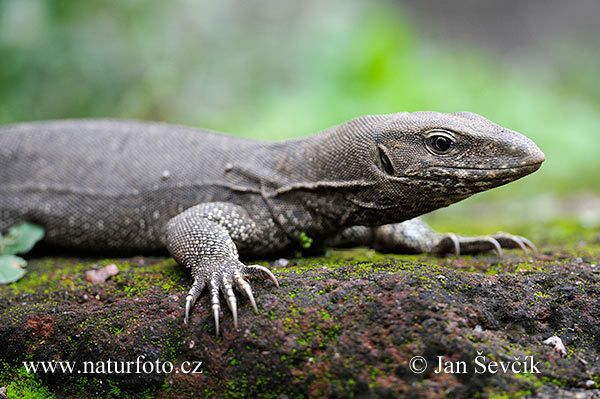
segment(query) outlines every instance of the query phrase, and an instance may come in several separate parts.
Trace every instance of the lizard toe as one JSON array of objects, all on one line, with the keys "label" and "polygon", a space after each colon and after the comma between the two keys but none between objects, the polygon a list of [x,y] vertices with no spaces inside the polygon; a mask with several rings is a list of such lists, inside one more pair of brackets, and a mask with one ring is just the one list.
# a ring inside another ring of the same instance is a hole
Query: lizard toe
[{"label": "lizard toe", "polygon": [[536,246],[530,240],[525,237],[521,236],[517,236],[522,242],[536,254],[538,253],[538,250]]},{"label": "lizard toe", "polygon": [[507,233],[499,232],[492,235],[492,237],[496,239],[502,246],[504,248],[517,248],[528,254],[529,250],[524,242],[521,237]]},{"label": "lizard toe", "polygon": [[219,285],[216,279],[212,279],[210,282],[210,295],[212,307],[214,322],[215,322],[216,336],[219,337],[219,322],[220,312],[219,289]]},{"label": "lizard toe", "polygon": [[186,326],[189,322],[189,317],[191,309],[194,305],[204,288],[206,284],[205,280],[200,278],[196,278],[186,298],[185,312],[184,323]]},{"label": "lizard toe", "polygon": [[490,236],[491,237],[486,237],[486,240],[490,242],[493,245],[494,249],[499,257],[501,257],[503,256],[503,252],[502,247],[498,241],[494,238]]},{"label": "lizard toe", "polygon": [[221,309],[219,294],[221,291],[232,314],[234,327],[238,329],[238,312],[237,299],[234,292],[234,288],[243,293],[249,300],[254,312],[258,313],[257,305],[250,285],[247,279],[270,279],[278,287],[278,282],[272,272],[265,267],[258,265],[253,265],[247,266],[237,260],[233,261],[229,260],[220,264],[220,270],[216,268],[212,268],[212,273],[204,274],[196,272],[196,269],[191,269],[194,276],[194,282],[186,298],[185,313],[184,324],[189,324],[191,310],[205,287],[208,287],[211,303],[211,307],[215,325],[216,335],[219,336],[220,332],[220,315]]},{"label": "lizard toe", "polygon": [[246,296],[251,303],[252,306],[255,313],[258,314],[258,310],[254,296],[252,292],[250,284],[249,284],[238,271],[234,275],[235,282],[236,284],[236,288]]},{"label": "lizard toe", "polygon": [[530,250],[537,252],[535,245],[527,238],[503,232],[499,232],[494,234],[486,236],[459,236],[451,233],[445,234],[444,238],[440,243],[438,251],[450,252],[451,248],[454,247],[454,253],[458,255],[461,253],[469,254],[494,250],[498,256],[503,256],[503,249],[521,249],[525,254],[529,254]]},{"label": "lizard toe", "polygon": [[456,234],[452,233],[446,233],[445,238],[446,238],[452,242],[453,247],[455,256],[458,257],[460,256],[460,242]]},{"label": "lizard toe", "polygon": [[233,287],[229,279],[223,278],[221,285],[221,289],[225,295],[226,301],[229,308],[232,313],[233,318],[234,328],[237,329],[238,327],[237,301],[237,300],[233,291]]},{"label": "lizard toe", "polygon": [[252,279],[258,279],[262,280],[267,279],[271,280],[275,285],[277,287],[279,287],[279,284],[276,278],[271,271],[267,268],[263,266],[254,264],[256,265],[249,265],[244,267],[243,272],[244,277]]},{"label": "lizard toe", "polygon": [[524,237],[503,232],[499,232],[492,235],[492,236],[499,241],[504,248],[519,248],[528,255],[530,250],[536,253],[538,252],[537,248],[530,240]]},{"label": "lizard toe", "polygon": [[489,251],[491,250],[495,251],[498,256],[503,256],[502,245],[493,236],[464,236],[446,233],[434,252],[439,253],[449,253],[454,252],[455,256],[460,256],[460,254],[470,254]]}]

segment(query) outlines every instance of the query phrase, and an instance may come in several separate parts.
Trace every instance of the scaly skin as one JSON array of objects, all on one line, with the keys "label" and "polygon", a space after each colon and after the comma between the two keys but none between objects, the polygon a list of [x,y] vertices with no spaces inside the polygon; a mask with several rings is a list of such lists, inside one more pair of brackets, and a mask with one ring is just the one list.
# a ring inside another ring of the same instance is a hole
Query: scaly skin
[{"label": "scaly skin", "polygon": [[256,311],[256,305],[247,278],[269,278],[277,285],[275,277],[266,267],[245,265],[238,259],[273,256],[292,252],[302,247],[302,237],[311,237],[313,246],[367,244],[381,250],[438,253],[495,250],[501,254],[501,247],[535,249],[528,240],[505,233],[480,238],[434,233],[427,225],[413,218],[491,188],[511,182],[538,169],[545,157],[531,140],[472,113],[443,114],[434,112],[416,112],[362,117],[305,138],[274,143],[247,140],[179,126],[124,120],[74,120],[20,124],[0,127],[0,232],[24,220],[38,223],[46,229],[44,245],[106,253],[170,253],[181,264],[190,269],[194,282],[186,300],[185,320],[187,324],[191,307],[206,286],[210,292],[217,333],[219,329],[219,291],[223,292],[237,328],[237,307],[233,286],[247,296]]}]

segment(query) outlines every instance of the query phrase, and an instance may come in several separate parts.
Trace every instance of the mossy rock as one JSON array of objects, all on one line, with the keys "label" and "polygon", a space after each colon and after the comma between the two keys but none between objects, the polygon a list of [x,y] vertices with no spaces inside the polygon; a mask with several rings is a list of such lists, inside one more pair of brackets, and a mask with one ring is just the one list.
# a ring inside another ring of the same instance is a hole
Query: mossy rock
[{"label": "mossy rock", "polygon": [[[46,257],[30,260],[28,273],[20,282],[0,287],[0,353],[1,365],[0,382],[14,398],[23,386],[58,397],[191,397],[270,397],[277,398],[340,397],[523,397],[557,390],[593,394],[600,365],[600,313],[597,308],[600,292],[600,246],[592,240],[585,245],[552,247],[533,257],[511,250],[502,258],[488,254],[458,258],[448,257],[389,255],[366,250],[330,251],[325,257],[291,258],[287,267],[272,267],[281,285],[278,290],[269,282],[252,283],[260,312],[255,316],[247,300],[239,296],[239,330],[234,330],[229,310],[222,311],[221,336],[216,338],[209,298],[205,295],[196,303],[189,326],[183,325],[183,306],[190,279],[188,273],[168,258],[91,259]],[[487,362],[534,358],[540,373],[474,373],[475,358],[482,353]],[[106,370],[109,360],[121,365],[137,361],[174,365],[173,373],[122,373]],[[72,361],[80,372],[26,373],[23,361]],[[85,270],[116,263],[121,272],[103,284],[91,284],[84,277]],[[467,364],[469,373],[435,373],[440,356],[445,360]],[[568,351],[564,357],[541,341],[553,335],[561,337]],[[412,356],[423,356],[430,366],[422,373],[414,373],[409,367]],[[181,365],[198,365],[197,373],[182,373]],[[81,373],[85,361],[96,373]]]}]

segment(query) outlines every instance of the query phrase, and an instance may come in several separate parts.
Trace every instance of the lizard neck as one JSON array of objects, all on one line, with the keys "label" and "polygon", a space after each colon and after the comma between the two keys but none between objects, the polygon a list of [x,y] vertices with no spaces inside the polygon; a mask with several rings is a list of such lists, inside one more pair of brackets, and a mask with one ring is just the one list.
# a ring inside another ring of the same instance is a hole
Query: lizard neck
[{"label": "lizard neck", "polygon": [[362,197],[361,192],[368,190],[377,183],[364,171],[368,168],[374,146],[372,138],[373,131],[385,116],[365,116],[326,130],[309,137],[270,144],[265,149],[265,153],[259,157],[267,163],[259,169],[269,173],[259,177],[263,197],[269,206],[279,225],[287,231],[290,236],[294,237],[304,233],[312,237],[321,235],[327,236],[368,219],[374,224],[378,218],[365,215],[363,204],[350,199]]},{"label": "lizard neck", "polygon": [[373,148],[373,135],[379,124],[386,119],[384,114],[374,116],[364,116],[325,130],[311,136],[271,144],[267,150],[269,154],[268,169],[274,172],[278,178],[278,187],[283,187],[285,183],[313,185],[317,183],[350,186],[353,182],[365,179],[366,174],[362,173],[366,166],[358,162],[367,162],[369,153]]}]

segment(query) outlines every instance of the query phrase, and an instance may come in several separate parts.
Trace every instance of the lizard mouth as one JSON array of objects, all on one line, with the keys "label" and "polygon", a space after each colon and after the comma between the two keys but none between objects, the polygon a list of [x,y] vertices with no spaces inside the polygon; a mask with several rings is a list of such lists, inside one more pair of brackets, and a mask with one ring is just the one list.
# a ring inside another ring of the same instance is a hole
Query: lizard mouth
[{"label": "lizard mouth", "polygon": [[505,164],[490,167],[485,165],[478,166],[446,165],[433,165],[432,168],[441,173],[447,175],[452,175],[467,180],[482,180],[486,179],[493,180],[496,178],[501,179],[505,179],[512,176],[516,179],[534,172],[540,168],[545,159],[545,155],[537,146],[533,145],[533,147],[526,151],[519,151],[519,155],[516,160]]},{"label": "lizard mouth", "polygon": [[477,185],[488,185],[492,187],[505,184],[512,181],[519,179],[532,173],[540,168],[542,162],[511,167],[489,168],[472,168],[450,167],[442,167],[436,168],[437,172],[443,177],[460,181],[477,183]]},{"label": "lizard mouth", "polygon": [[422,169],[418,172],[399,176],[393,176],[393,180],[404,181],[416,180],[425,181],[434,181],[442,179],[458,180],[463,181],[476,181],[480,182],[500,180],[512,181],[532,173],[541,167],[542,162],[538,162],[523,165],[492,168],[463,167],[459,166],[435,165]]},{"label": "lizard mouth", "polygon": [[536,163],[522,164],[524,165],[507,166],[491,168],[473,167],[452,166],[444,165],[436,165],[432,168],[447,169],[457,170],[480,171],[490,171],[497,172],[508,171],[512,171],[524,169],[534,171],[540,168],[543,162],[534,162]]},{"label": "lizard mouth", "polygon": [[505,184],[530,174],[534,172],[540,168],[541,162],[523,165],[502,167],[496,168],[481,168],[465,167],[441,165],[428,168],[420,173],[419,179],[424,180],[432,180],[447,179],[451,181],[462,182],[475,182],[479,185],[486,185],[495,186]]}]

